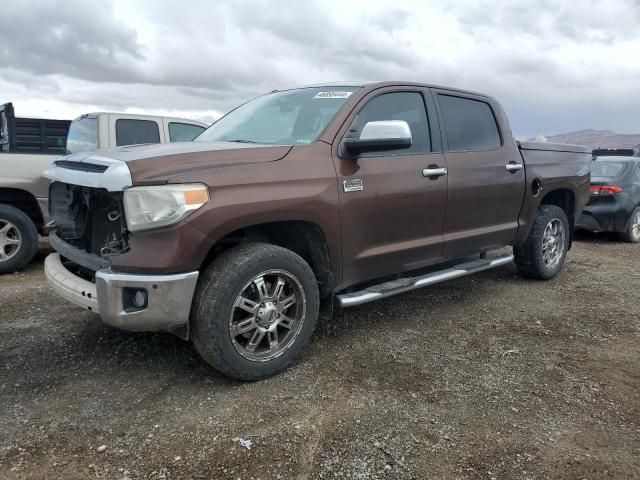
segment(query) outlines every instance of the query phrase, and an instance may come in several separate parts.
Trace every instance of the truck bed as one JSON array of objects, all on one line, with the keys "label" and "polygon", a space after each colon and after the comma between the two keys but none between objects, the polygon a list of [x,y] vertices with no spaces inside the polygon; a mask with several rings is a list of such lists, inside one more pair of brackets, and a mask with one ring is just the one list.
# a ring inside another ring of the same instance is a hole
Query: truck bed
[{"label": "truck bed", "polygon": [[542,142],[517,142],[519,150],[525,166],[526,183],[528,191],[523,203],[519,219],[519,227],[516,242],[523,241],[527,236],[531,227],[530,220],[535,218],[535,213],[542,198],[549,192],[555,190],[561,191],[555,195],[562,195],[564,191],[566,196],[562,201],[571,202],[573,207],[573,218],[569,218],[569,222],[575,222],[589,199],[590,169],[592,158],[591,150],[587,147],[574,145]]},{"label": "truck bed", "polygon": [[0,105],[0,152],[5,153],[48,154],[64,155],[66,151],[66,140],[71,121],[67,120],[28,118],[15,117],[13,107],[11,103]]}]

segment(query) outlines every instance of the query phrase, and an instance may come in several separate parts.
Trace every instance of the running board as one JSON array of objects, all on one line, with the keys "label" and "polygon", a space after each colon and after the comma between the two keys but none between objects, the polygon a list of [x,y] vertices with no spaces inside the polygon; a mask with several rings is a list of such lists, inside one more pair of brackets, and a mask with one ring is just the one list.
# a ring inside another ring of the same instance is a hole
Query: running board
[{"label": "running board", "polygon": [[489,258],[476,260],[462,263],[453,267],[416,277],[412,277],[402,278],[371,286],[359,291],[337,295],[339,305],[344,308],[363,304],[445,281],[465,276],[482,271],[498,267],[512,262],[514,258],[513,254],[509,254]]}]

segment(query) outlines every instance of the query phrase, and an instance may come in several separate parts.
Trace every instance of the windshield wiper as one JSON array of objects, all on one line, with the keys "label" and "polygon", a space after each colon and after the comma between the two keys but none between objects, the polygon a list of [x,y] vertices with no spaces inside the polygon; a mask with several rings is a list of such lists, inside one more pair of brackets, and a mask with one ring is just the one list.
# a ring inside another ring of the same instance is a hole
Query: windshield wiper
[{"label": "windshield wiper", "polygon": [[255,144],[259,144],[262,142],[257,142],[252,140],[244,139],[234,139],[230,140],[225,140],[228,142],[240,143]]}]

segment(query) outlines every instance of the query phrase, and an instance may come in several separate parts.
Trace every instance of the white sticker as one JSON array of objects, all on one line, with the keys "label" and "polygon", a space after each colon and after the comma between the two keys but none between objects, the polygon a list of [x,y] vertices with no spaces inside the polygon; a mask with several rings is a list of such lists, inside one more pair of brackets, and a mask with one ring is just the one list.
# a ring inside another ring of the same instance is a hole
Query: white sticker
[{"label": "white sticker", "polygon": [[349,97],[353,92],[345,91],[322,91],[324,92],[319,92],[312,98],[317,99],[344,99]]},{"label": "white sticker", "polygon": [[344,192],[348,192],[363,191],[363,183],[361,179],[353,179],[351,180],[347,180],[343,181],[343,186]]}]

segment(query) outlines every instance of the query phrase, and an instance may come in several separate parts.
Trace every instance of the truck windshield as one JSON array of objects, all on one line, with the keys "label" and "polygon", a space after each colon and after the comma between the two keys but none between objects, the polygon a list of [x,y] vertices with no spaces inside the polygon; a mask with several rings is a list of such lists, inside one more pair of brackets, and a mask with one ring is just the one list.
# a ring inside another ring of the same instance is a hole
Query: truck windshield
[{"label": "truck windshield", "polygon": [[84,151],[93,151],[98,149],[97,122],[97,118],[91,118],[85,117],[73,121],[70,126],[67,139],[67,153],[76,153]]},{"label": "truck windshield", "polygon": [[355,90],[354,87],[331,88],[327,87],[314,87],[271,93],[252,100],[231,111],[193,140],[203,142],[225,141],[245,143],[276,144],[280,145],[309,144],[316,140]]}]

